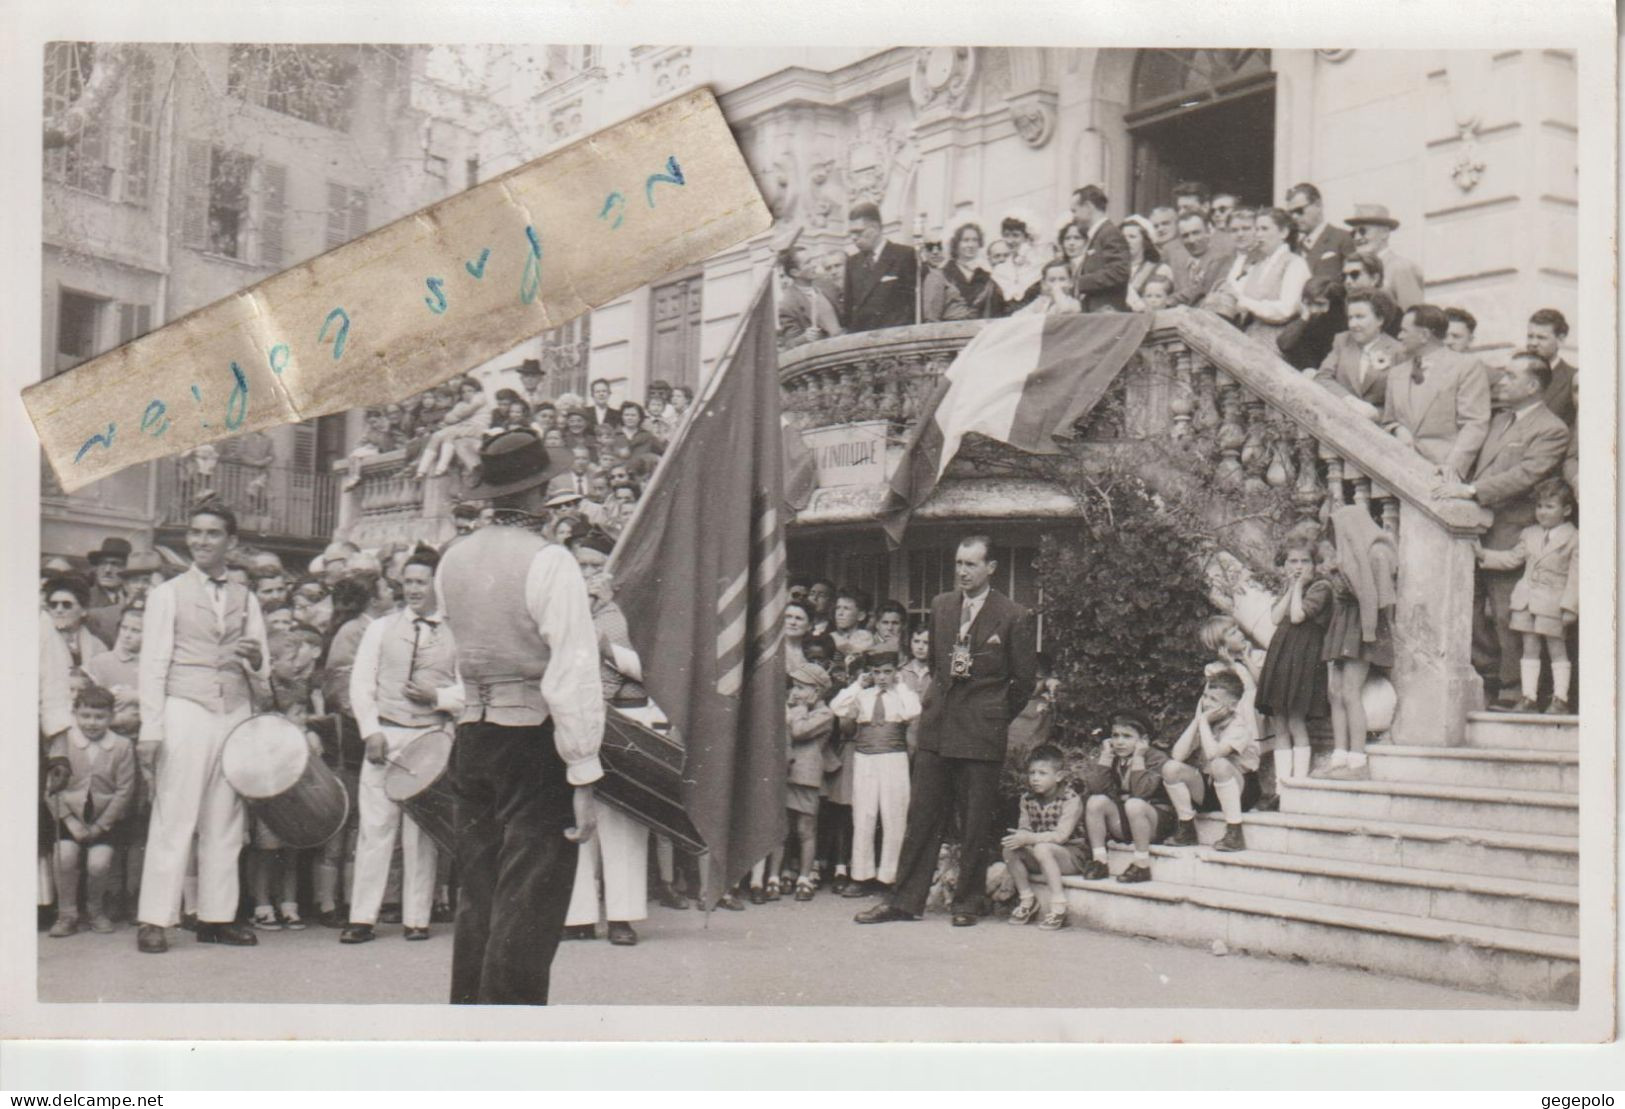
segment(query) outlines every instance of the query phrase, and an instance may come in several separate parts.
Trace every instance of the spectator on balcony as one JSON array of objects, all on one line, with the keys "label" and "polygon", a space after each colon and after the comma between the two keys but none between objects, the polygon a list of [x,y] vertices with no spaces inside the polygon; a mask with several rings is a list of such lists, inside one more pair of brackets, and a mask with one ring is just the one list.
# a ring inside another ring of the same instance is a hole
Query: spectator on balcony
[{"label": "spectator on balcony", "polygon": [[1067,314],[1082,312],[1082,304],[1072,293],[1074,282],[1071,266],[1064,260],[1057,259],[1050,262],[1043,267],[1042,292],[1030,303],[1017,311],[1017,315]]},{"label": "spectator on balcony", "polygon": [[[485,441],[508,430],[524,429],[535,430],[539,436],[540,431],[534,427],[532,411],[528,403],[516,393],[511,390],[503,390],[498,393],[497,403],[491,414],[490,424],[481,435]],[[505,398],[502,393],[508,394]]]},{"label": "spectator on balcony", "polygon": [[612,389],[609,381],[605,378],[598,378],[591,382],[589,390],[591,404],[585,411],[590,427],[595,429],[606,424],[618,428],[620,424],[619,407],[613,403],[611,395]]},{"label": "spectator on balcony", "polygon": [[1471,356],[1458,354],[1442,346],[1448,323],[1441,309],[1424,303],[1403,313],[1399,338],[1407,359],[1390,370],[1381,424],[1399,440],[1410,445],[1441,470],[1448,481],[1459,481],[1470,472],[1488,431],[1490,405],[1488,377],[1482,364]]},{"label": "spectator on balcony", "polygon": [[991,276],[995,286],[992,314],[996,316],[1008,316],[1028,304],[1040,291],[1040,268],[1036,265],[1024,266],[1019,263],[1007,240],[1002,237],[993,241],[986,250]]},{"label": "spectator on balcony", "polygon": [[262,430],[251,430],[226,440],[222,445],[222,458],[236,465],[245,479],[240,496],[249,513],[263,516],[270,511],[269,494],[270,474],[276,459],[275,445],[269,436]]},{"label": "spectator on balcony", "polygon": [[1157,311],[1174,306],[1174,284],[1171,278],[1158,276],[1147,281],[1142,292],[1142,301],[1145,311]]},{"label": "spectator on balcony", "polygon": [[365,432],[348,454],[346,474],[342,487],[346,492],[352,490],[360,484],[362,463],[364,459],[399,449],[405,445],[402,431],[392,423],[386,411],[380,408],[368,408],[365,414]]},{"label": "spectator on balcony", "polygon": [[1376,420],[1382,415],[1390,369],[1405,359],[1404,349],[1397,340],[1386,334],[1386,320],[1399,314],[1391,299],[1382,290],[1360,290],[1349,295],[1346,306],[1347,330],[1337,335],[1314,376],[1316,381],[1336,394],[1368,419]]},{"label": "spectator on balcony", "polygon": [[1526,346],[1528,351],[1541,356],[1551,367],[1552,377],[1543,397],[1546,407],[1572,429],[1577,418],[1576,393],[1574,386],[1577,376],[1577,368],[1564,360],[1561,354],[1562,344],[1569,334],[1569,325],[1562,312],[1551,308],[1543,308],[1534,313],[1528,321]]},{"label": "spectator on balcony", "polygon": [[1357,204],[1355,214],[1347,222],[1359,251],[1374,254],[1383,266],[1383,288],[1403,310],[1423,302],[1425,298],[1423,273],[1419,265],[1395,252],[1389,244],[1390,236],[1401,224],[1392,218],[1386,206],[1378,204]]},{"label": "spectator on balcony", "polygon": [[571,462],[569,470],[554,477],[550,481],[547,491],[550,495],[566,492],[570,492],[583,497],[590,495],[589,482],[593,471],[591,450],[584,446],[571,449]]},{"label": "spectator on balcony", "polygon": [[1161,251],[1173,250],[1173,245],[1178,242],[1177,224],[1178,214],[1175,208],[1163,205],[1155,207],[1150,212],[1149,219],[1153,229],[1153,242]]},{"label": "spectator on balcony", "polygon": [[621,421],[621,433],[631,458],[654,457],[664,453],[666,444],[646,427],[646,412],[642,405],[630,400],[622,404],[620,413]]},{"label": "spectator on balcony", "polygon": [[1214,291],[1226,294],[1244,316],[1246,334],[1271,343],[1275,337],[1296,315],[1311,272],[1305,261],[1290,250],[1291,218],[1282,209],[1266,209],[1257,214],[1255,225],[1256,260],[1248,255],[1237,256],[1224,285]]},{"label": "spectator on balcony", "polygon": [[[671,386],[662,380],[658,379],[650,385],[646,398],[646,413],[645,428],[664,443],[669,444],[675,431],[676,424],[670,417]],[[834,314],[833,302],[831,302],[832,318]]]},{"label": "spectator on balcony", "polygon": [[686,385],[678,385],[673,388],[671,399],[672,419],[676,425],[680,425],[687,415],[693,403],[694,395],[692,388]]},{"label": "spectator on balcony", "polygon": [[842,296],[843,322],[846,332],[858,332],[917,323],[918,260],[913,248],[886,240],[883,235],[881,213],[875,204],[861,201],[849,210],[849,232],[854,250],[846,263]]},{"label": "spectator on balcony", "polygon": [[1296,369],[1313,371],[1324,361],[1332,349],[1334,338],[1347,330],[1347,320],[1344,286],[1340,282],[1327,278],[1312,278],[1304,286],[1298,315],[1276,335],[1276,344],[1282,358]]},{"label": "spectator on balcony", "polygon": [[586,411],[579,407],[563,408],[561,404],[561,410],[565,412],[564,432],[563,436],[566,449],[573,450],[577,447],[587,447],[589,451],[596,450],[597,442]]},{"label": "spectator on balcony", "polygon": [[1108,197],[1098,186],[1088,185],[1073,191],[1071,205],[1074,220],[1084,231],[1086,241],[1082,257],[1075,271],[1074,294],[1080,301],[1084,312],[1127,311],[1126,294],[1132,263],[1129,246],[1121,231],[1107,217]]},{"label": "spectator on balcony", "polygon": [[1229,229],[1236,256],[1251,256],[1256,262],[1256,227],[1257,209],[1249,206],[1239,206],[1232,211],[1229,221]]},{"label": "spectator on balcony", "polygon": [[[1523,530],[1536,524],[1534,490],[1545,480],[1559,473],[1571,441],[1571,431],[1542,400],[1551,387],[1551,366],[1538,354],[1526,351],[1514,355],[1492,386],[1497,409],[1465,483],[1448,480],[1435,489],[1435,496],[1472,498],[1494,512],[1493,523],[1481,543],[1487,552],[1505,552],[1515,547]],[[1478,576],[1479,603],[1475,605],[1474,661],[1483,671],[1494,669],[1500,689],[1497,706],[1505,709],[1517,702],[1521,679],[1519,634],[1511,629],[1510,612],[1518,572],[1500,568],[1481,570]],[[1487,597],[1492,617],[1486,617],[1482,601]]]},{"label": "spectator on balcony", "polygon": [[1211,291],[1227,277],[1234,263],[1235,251],[1231,237],[1227,236],[1222,240],[1211,228],[1206,217],[1201,212],[1188,212],[1178,217],[1177,226],[1181,248],[1179,261],[1167,267],[1174,283],[1174,303],[1186,305],[1200,305]]},{"label": "spectator on balcony", "polygon": [[919,273],[922,289],[925,277],[932,271],[940,268],[946,259],[941,228],[934,228],[924,239],[920,247]]},{"label": "spectator on balcony", "polygon": [[1292,219],[1298,233],[1295,248],[1308,266],[1311,276],[1322,276],[1335,279],[1341,277],[1343,262],[1356,251],[1355,239],[1349,231],[1326,222],[1322,197],[1317,187],[1308,183],[1300,183],[1288,190],[1286,197],[1286,212]]},{"label": "spectator on balcony", "polygon": [[1143,216],[1131,215],[1124,220],[1120,229],[1130,250],[1130,274],[1125,295],[1129,310],[1146,311],[1143,293],[1146,283],[1154,279],[1172,280],[1173,272],[1154,243],[1150,223]]},{"label": "spectator on balcony", "polygon": [[779,299],[777,311],[778,347],[783,350],[843,333],[836,307],[837,293],[822,282],[812,264],[811,250],[798,246],[780,252],[779,259],[780,268],[788,280]]},{"label": "spectator on balcony", "polygon": [[1470,353],[1475,339],[1477,324],[1477,319],[1471,312],[1459,307],[1446,307],[1444,310],[1447,321],[1447,331],[1444,345],[1450,350],[1463,354]]},{"label": "spectator on balcony", "polygon": [[1231,218],[1239,205],[1239,199],[1236,195],[1224,192],[1213,194],[1209,215],[1210,224],[1215,231],[1229,231]]},{"label": "spectator on balcony", "polygon": [[531,406],[533,410],[549,399],[546,388],[546,376],[539,360],[534,358],[524,358],[518,369],[518,375],[521,387],[521,395]]},{"label": "spectator on balcony", "polygon": [[928,322],[985,318],[991,315],[995,288],[989,270],[978,264],[983,248],[983,231],[975,223],[965,223],[956,228],[949,241],[949,258],[944,264],[929,271],[925,276],[922,298],[923,319]]},{"label": "spectator on balcony", "polygon": [[473,377],[464,377],[459,384],[461,400],[445,414],[440,428],[432,434],[418,462],[417,475],[419,479],[447,474],[454,459],[460,462],[465,472],[471,472],[478,463],[478,450],[484,433],[490,422],[490,415],[483,398],[483,388]]}]

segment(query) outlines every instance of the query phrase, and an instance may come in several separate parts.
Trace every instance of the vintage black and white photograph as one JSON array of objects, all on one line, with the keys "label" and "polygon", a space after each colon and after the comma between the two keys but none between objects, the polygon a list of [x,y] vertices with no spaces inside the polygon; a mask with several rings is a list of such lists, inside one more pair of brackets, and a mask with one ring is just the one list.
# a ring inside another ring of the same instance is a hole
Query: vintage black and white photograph
[{"label": "vintage black and white photograph", "polygon": [[[1613,772],[1612,560],[1580,578],[1581,532],[1616,528],[1612,468],[1612,421],[1580,426],[1579,342],[1615,320],[1584,315],[1581,256],[1581,89],[1577,50],[1037,45],[795,46],[62,40],[43,45],[40,363],[17,386],[63,374],[274,276],[697,88],[711,89],[773,221],[768,229],[475,362],[447,344],[433,387],[296,422],[225,433],[73,489],[40,463],[37,614],[13,633],[39,666],[33,888],[11,890],[6,916],[32,919],[38,1005],[303,1006],[455,1006],[1302,1010],[1309,1039],[1317,1011],[1503,1014],[1501,1039],[1541,1038],[1523,1021],[1613,994],[1614,963],[1582,959],[1582,908],[1612,905],[1613,837],[1581,851],[1581,780]],[[628,221],[702,182],[672,158],[620,196]],[[432,313],[488,267],[483,255],[420,291]],[[1607,364],[1588,368],[1585,392],[1615,403]],[[624,210],[594,201],[584,228],[618,225]]]}]

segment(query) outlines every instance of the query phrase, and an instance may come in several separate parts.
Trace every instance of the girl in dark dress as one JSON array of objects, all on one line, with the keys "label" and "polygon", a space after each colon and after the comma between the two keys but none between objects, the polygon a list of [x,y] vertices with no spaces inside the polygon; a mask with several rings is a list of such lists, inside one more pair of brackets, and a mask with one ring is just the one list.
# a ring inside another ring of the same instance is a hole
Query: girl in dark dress
[{"label": "girl in dark dress", "polygon": [[1392,624],[1397,594],[1397,553],[1392,537],[1377,526],[1364,506],[1354,505],[1336,510],[1330,520],[1336,546],[1321,545],[1322,572],[1332,583],[1333,599],[1321,656],[1327,663],[1335,749],[1330,763],[1321,771],[1320,776],[1341,780],[1369,778],[1366,751],[1368,720],[1361,694],[1371,667],[1391,668],[1394,663]]},{"label": "girl in dark dress", "polygon": [[978,264],[983,245],[983,235],[978,225],[967,223],[956,229],[951,239],[949,260],[939,268],[929,270],[925,276],[922,297],[922,315],[926,322],[983,318],[993,315],[992,304],[995,288],[990,272]]},{"label": "girl in dark dress", "polygon": [[1309,776],[1311,752],[1307,718],[1329,714],[1328,670],[1321,657],[1334,594],[1330,583],[1315,574],[1314,540],[1305,536],[1287,540],[1278,553],[1277,560],[1283,571],[1286,585],[1270,611],[1276,627],[1261,671],[1256,702],[1257,710],[1279,720],[1274,741],[1276,781]]}]

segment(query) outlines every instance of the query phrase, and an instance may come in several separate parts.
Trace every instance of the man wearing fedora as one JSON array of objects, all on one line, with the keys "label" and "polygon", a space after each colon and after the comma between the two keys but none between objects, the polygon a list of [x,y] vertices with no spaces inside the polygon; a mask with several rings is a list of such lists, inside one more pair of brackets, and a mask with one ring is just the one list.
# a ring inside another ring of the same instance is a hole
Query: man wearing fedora
[{"label": "man wearing fedora", "polygon": [[[90,608],[84,623],[96,637],[112,648],[117,637],[119,623],[123,613],[130,607],[143,601],[155,574],[162,570],[162,561],[154,550],[131,551],[119,573],[121,592],[120,599]],[[111,592],[104,589],[92,589],[93,603],[95,595],[112,596]],[[98,584],[101,580],[103,567],[112,563],[98,563],[97,568]]]},{"label": "man wearing fedora", "polygon": [[93,580],[89,605],[91,609],[123,604],[125,599],[122,574],[132,550],[131,544],[123,538],[111,537],[104,540],[99,548],[86,554]]},{"label": "man wearing fedora", "polygon": [[571,553],[540,535],[553,468],[540,438],[530,429],[514,429],[492,438],[480,448],[480,480],[469,492],[495,509],[493,522],[450,545],[437,570],[436,590],[453,637],[464,700],[452,762],[457,860],[462,883],[454,940],[451,998],[453,1004],[546,1004],[551,967],[570,902],[580,845],[592,836],[595,820],[593,785],[602,775],[598,754],[605,720],[597,642],[584,577]]},{"label": "man wearing fedora", "polygon": [[1400,226],[1399,221],[1391,217],[1387,206],[1378,204],[1355,204],[1355,214],[1347,220],[1359,250],[1374,253],[1383,265],[1384,280],[1383,287],[1403,311],[1425,301],[1423,273],[1419,265],[1395,252],[1389,245],[1390,234]]},{"label": "man wearing fedora", "polygon": [[534,358],[525,358],[517,370],[521,385],[520,394],[533,412],[542,404],[551,400],[545,388],[545,373],[539,360]]}]

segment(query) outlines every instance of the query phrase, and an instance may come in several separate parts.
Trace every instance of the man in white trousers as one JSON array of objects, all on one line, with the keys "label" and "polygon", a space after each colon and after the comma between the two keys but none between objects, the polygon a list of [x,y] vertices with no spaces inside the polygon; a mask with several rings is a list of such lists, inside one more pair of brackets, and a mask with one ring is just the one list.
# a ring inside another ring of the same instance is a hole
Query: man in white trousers
[{"label": "man in white trousers", "polygon": [[[596,843],[582,845],[565,923],[564,939],[595,939],[599,913],[598,879],[603,876],[603,911],[608,923],[607,940],[618,947],[636,945],[638,938],[632,922],[647,919],[647,876],[649,829],[614,807],[598,802]],[[601,677],[606,701],[624,714],[649,726],[663,718],[641,685],[641,662],[630,641],[625,616],[613,599],[613,582],[605,567],[614,540],[596,527],[570,543],[588,588],[594,627],[598,637]]]},{"label": "man in white trousers", "polygon": [[265,628],[259,604],[247,586],[226,580],[226,563],[239,542],[236,517],[228,508],[208,505],[191,513],[186,540],[194,565],[148,593],[139,674],[141,710],[140,748],[156,752],[156,791],[149,826],[138,911],[138,950],[161,954],[169,949],[164,929],[179,923],[183,885],[195,833],[198,871],[197,941],[249,947],[257,943],[253,929],[235,923],[239,901],[238,857],[244,840],[245,804],[222,775],[221,750],[231,729],[251,714],[250,675],[267,678],[268,654]]},{"label": "man in white trousers", "polygon": [[358,792],[359,828],[348,926],[341,932],[340,943],[357,944],[372,941],[398,834],[403,856],[402,920],[405,940],[428,939],[438,857],[434,841],[383,792],[388,764],[416,739],[436,728],[452,729],[465,701],[456,673],[456,652],[451,633],[439,613],[434,578],[439,559],[434,551],[421,547],[410,555],[401,573],[406,608],[374,619],[367,627],[358,646],[349,684],[351,706],[366,748]]}]

